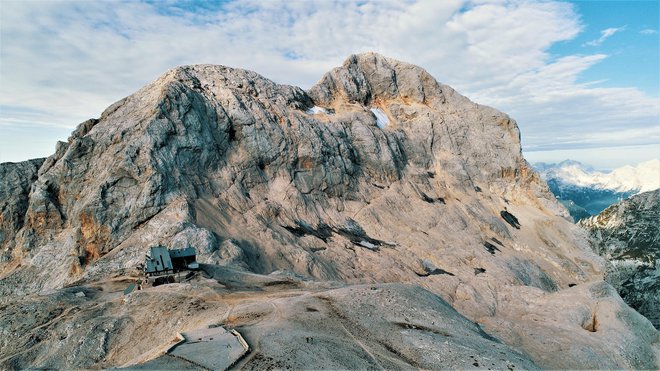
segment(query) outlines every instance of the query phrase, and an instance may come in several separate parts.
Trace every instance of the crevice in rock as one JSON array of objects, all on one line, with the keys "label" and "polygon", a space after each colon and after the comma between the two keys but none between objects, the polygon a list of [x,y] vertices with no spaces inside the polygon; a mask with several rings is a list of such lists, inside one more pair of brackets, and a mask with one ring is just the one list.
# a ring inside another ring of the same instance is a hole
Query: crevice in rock
[{"label": "crevice in rock", "polygon": [[415,368],[422,368],[418,362],[417,362],[413,359],[405,355],[387,343],[382,341],[377,342],[383,346],[386,350],[398,358],[414,367]]},{"label": "crevice in rock", "polygon": [[236,131],[233,125],[229,124],[231,125],[228,125],[227,136],[228,134],[228,141],[231,142],[235,141],[236,137]]},{"label": "crevice in rock", "polygon": [[297,220],[295,226],[281,226],[299,238],[307,235],[311,235],[316,237],[327,243],[332,239],[333,234],[337,234],[349,240],[354,245],[366,248],[373,251],[378,251],[380,247],[395,247],[395,244],[369,237],[359,224],[350,218],[343,227],[332,227],[322,222],[315,228],[303,221]]},{"label": "crevice in rock", "polygon": [[303,221],[295,220],[296,226],[282,226],[287,230],[293,234],[298,237],[302,237],[306,235],[312,235],[322,240],[327,243],[331,239],[333,230],[326,224],[321,223],[315,228]]},{"label": "crevice in rock", "polygon": [[582,327],[586,330],[590,332],[597,332],[598,328],[598,323],[596,315],[596,314],[595,310],[592,314],[591,318],[586,321],[582,325]]},{"label": "crevice in rock", "polygon": [[426,277],[432,275],[442,275],[442,274],[451,276],[455,276],[454,274],[450,272],[440,268],[436,267],[432,262],[427,260],[423,260],[421,263],[422,268],[423,266],[424,271],[422,272],[415,270],[415,273],[420,277]]},{"label": "crevice in rock", "polygon": [[440,197],[435,198],[429,197],[426,193],[422,192],[420,192],[420,194],[423,200],[428,203],[439,203],[446,204],[444,198]]},{"label": "crevice in rock", "polygon": [[448,337],[453,337],[450,333],[443,331],[435,329],[419,324],[415,324],[404,322],[394,322],[395,325],[403,329],[411,329],[430,332],[433,333],[443,336]]},{"label": "crevice in rock", "polygon": [[436,201],[433,198],[429,197],[426,193],[420,192],[423,200],[428,203],[433,203]]},{"label": "crevice in rock", "polygon": [[499,245],[503,247],[504,247],[503,243],[496,238],[494,237],[493,237],[490,239]]},{"label": "crevice in rock", "polygon": [[331,229],[334,232],[346,238],[355,245],[368,248],[377,251],[379,247],[383,246],[386,247],[394,247],[394,244],[372,238],[366,234],[366,233],[359,224],[352,219],[348,219],[345,226]]},{"label": "crevice in rock", "polygon": [[430,271],[425,271],[424,273],[416,272],[417,276],[422,277],[426,277],[432,275],[443,275],[441,274],[452,276],[456,276],[452,273],[439,268],[436,268]]},{"label": "crevice in rock", "polygon": [[485,248],[490,254],[495,255],[495,251],[501,251],[498,247],[494,245],[487,241],[483,243]]},{"label": "crevice in rock", "polygon": [[500,214],[503,219],[509,224],[513,227],[519,230],[521,226],[518,220],[514,215],[509,212],[508,212],[505,207],[505,210],[501,211]]}]

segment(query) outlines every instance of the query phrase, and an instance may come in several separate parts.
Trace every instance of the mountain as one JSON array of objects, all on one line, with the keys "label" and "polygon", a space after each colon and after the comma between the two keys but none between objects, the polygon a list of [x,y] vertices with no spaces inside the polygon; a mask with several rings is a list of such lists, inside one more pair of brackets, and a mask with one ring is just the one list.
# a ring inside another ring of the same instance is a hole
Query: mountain
[{"label": "mountain", "polygon": [[[567,213],[522,156],[518,126],[505,113],[471,102],[418,67],[373,53],[350,56],[343,65],[328,72],[309,90],[275,83],[251,71],[212,65],[183,66],[170,70],[150,84],[107,108],[99,118],[84,122],[45,160],[0,165],[0,213],[0,362],[3,368],[106,368],[122,366],[154,368],[165,364],[213,368],[212,359],[234,359],[238,368],[656,368],[659,336],[649,321],[627,306],[604,279],[605,261],[591,251],[585,232],[569,221]],[[196,248],[201,270],[177,283],[122,293],[140,278],[138,269],[151,245]],[[240,333],[249,354],[233,353],[238,347],[211,347],[191,334],[214,332],[220,327]]]},{"label": "mountain", "polygon": [[561,169],[567,169],[569,173],[571,169],[575,172],[579,172],[583,173],[588,172],[593,172],[596,170],[591,166],[571,159],[567,159],[558,163],[552,163],[538,162],[534,164],[534,168],[542,174],[543,174],[549,171],[557,171]]},{"label": "mountain", "polygon": [[599,254],[605,257],[612,264],[606,278],[619,292],[624,300],[631,306],[650,319],[656,328],[660,328],[660,189],[633,196],[629,199],[611,206],[598,215],[582,220],[578,224],[588,230]]},{"label": "mountain", "polygon": [[538,163],[533,166],[540,174],[541,178],[547,182],[550,189],[564,206],[569,210],[575,221],[599,213],[609,206],[638,193],[654,190],[660,188],[660,161],[656,159],[640,163],[636,167],[626,166],[615,169],[608,173],[596,171],[592,167],[573,160],[566,160],[556,164]]},{"label": "mountain", "polygon": [[636,167],[627,165],[623,167],[617,168],[609,172],[602,172],[594,170],[593,167],[571,160],[566,160],[556,164],[537,163],[535,167],[544,179],[554,179],[566,185],[572,185],[580,187],[586,187],[623,193],[626,192],[633,192],[637,193],[651,191],[660,188],[660,160],[655,159],[639,163]]}]

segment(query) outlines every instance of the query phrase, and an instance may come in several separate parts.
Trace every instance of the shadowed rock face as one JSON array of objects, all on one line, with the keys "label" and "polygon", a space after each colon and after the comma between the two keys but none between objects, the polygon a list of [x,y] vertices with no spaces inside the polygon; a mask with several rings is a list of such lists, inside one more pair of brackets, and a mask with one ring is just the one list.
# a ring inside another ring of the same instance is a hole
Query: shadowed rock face
[{"label": "shadowed rock face", "polygon": [[[307,92],[299,88],[276,84],[252,72],[208,64],[175,68],[132,95],[110,106],[99,118],[82,123],[29,180],[30,192],[21,197],[25,212],[5,212],[12,200],[0,198],[2,264],[0,268],[0,292],[8,295],[45,293],[63,286],[102,281],[141,262],[148,247],[157,244],[173,247],[195,246],[203,262],[244,268],[260,275],[282,270],[310,280],[355,283],[407,282],[429,289],[471,320],[479,322],[513,342],[542,367],[588,368],[591,361],[585,355],[545,358],[546,349],[518,339],[530,336],[523,329],[534,320],[519,314],[537,311],[534,306],[510,306],[506,315],[502,313],[500,296],[518,288],[522,300],[602,279],[604,262],[589,250],[585,234],[568,221],[568,215],[522,158],[517,124],[504,113],[474,103],[434,79],[421,68],[372,53],[350,56],[342,66],[332,70]],[[582,319],[549,312],[553,320],[536,335],[561,343],[573,341],[572,331],[583,331]],[[634,358],[599,355],[599,367],[645,367],[655,362],[651,343],[637,346]],[[580,337],[577,346],[587,349],[619,349],[606,336]],[[636,332],[658,337],[649,323],[641,321],[631,330],[627,344],[638,344]],[[1,180],[0,195],[18,186],[17,180]],[[515,229],[499,214],[503,209],[515,217],[521,229]],[[587,307],[595,306],[596,299],[588,295],[576,297]],[[485,241],[498,241],[497,252],[484,249]],[[428,265],[448,274],[421,274]],[[513,317],[520,326],[503,325]],[[635,312],[620,303],[622,313]]]},{"label": "shadowed rock face", "polygon": [[[35,159],[19,163],[4,163],[0,165],[0,245],[8,245],[11,239],[15,238],[18,232],[24,225],[31,185],[37,178],[37,172],[45,159]],[[3,263],[11,259],[11,255],[3,254],[1,260]],[[41,211],[47,214],[46,210]]]}]

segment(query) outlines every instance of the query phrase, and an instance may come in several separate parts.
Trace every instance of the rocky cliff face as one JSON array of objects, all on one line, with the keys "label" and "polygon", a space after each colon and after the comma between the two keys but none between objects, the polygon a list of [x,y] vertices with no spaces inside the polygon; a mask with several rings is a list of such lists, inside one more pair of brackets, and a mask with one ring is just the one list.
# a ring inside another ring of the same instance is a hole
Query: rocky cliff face
[{"label": "rocky cliff face", "polygon": [[[2,164],[2,172],[23,171],[27,175],[0,179],[0,195],[21,193],[17,196],[0,198],[2,264],[0,268],[0,290],[6,295],[45,295],[66,286],[89,285],[132,271],[151,245],[195,246],[203,263],[244,269],[252,274],[286,273],[308,282],[330,281],[345,284],[405,282],[427,289],[542,367],[567,368],[602,367],[653,367],[657,361],[657,331],[603,284],[604,261],[590,251],[585,234],[568,220],[568,215],[522,157],[517,125],[510,117],[493,109],[473,103],[416,66],[369,53],[349,57],[342,66],[330,71],[309,91],[274,83],[253,72],[208,64],[175,68],[134,94],[110,106],[100,117],[81,124],[53,156],[40,163]],[[106,354],[105,367],[127,359],[130,348]],[[100,360],[75,362],[79,368],[100,364]]]},{"label": "rocky cliff face", "polygon": [[[24,217],[27,209],[29,192],[31,184],[37,179],[37,173],[40,167],[43,163],[45,159],[36,159],[19,163],[8,163],[0,164],[0,201],[0,244],[5,245],[9,245],[10,241],[16,236],[18,231],[23,227],[25,221]],[[5,251],[1,261],[4,263],[11,259],[11,255],[5,254],[10,251]]]},{"label": "rocky cliff face", "polygon": [[599,254],[607,259],[611,264],[605,279],[616,288],[624,300],[632,307],[651,320],[656,328],[660,328],[660,222],[660,190],[656,190],[639,194],[612,206],[597,215],[581,221],[579,225],[589,230],[592,240]]}]

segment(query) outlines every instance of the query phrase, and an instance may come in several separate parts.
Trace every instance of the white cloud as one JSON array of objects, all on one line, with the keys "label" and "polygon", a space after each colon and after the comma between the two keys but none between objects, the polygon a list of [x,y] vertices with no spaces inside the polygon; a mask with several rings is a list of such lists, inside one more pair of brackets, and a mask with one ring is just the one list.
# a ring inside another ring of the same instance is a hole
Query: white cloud
[{"label": "white cloud", "polygon": [[640,31],[640,34],[650,35],[657,34],[658,32],[657,30],[653,29],[644,29]]},{"label": "white cloud", "polygon": [[[633,88],[598,88],[589,83],[577,83],[580,73],[608,56],[602,54],[566,56],[556,59],[548,53],[549,47],[558,42],[573,39],[583,28],[571,3],[549,1],[468,1],[450,0],[422,2],[398,1],[358,2],[228,2],[217,8],[192,13],[184,7],[202,3],[62,2],[3,1],[0,23],[0,131],[30,122],[34,125],[71,128],[85,119],[98,116],[109,104],[131,93],[175,65],[201,63],[211,63],[251,69],[278,82],[309,87],[331,68],[340,64],[349,54],[371,50],[422,66],[438,79],[478,102],[494,106],[512,115],[520,123],[525,149],[572,148],[600,145],[639,144],[658,139],[658,101]],[[51,154],[54,144],[47,147],[34,145],[33,156]],[[22,159],[0,147],[2,161]]]},{"label": "white cloud", "polygon": [[601,45],[604,41],[612,36],[617,33],[625,30],[627,26],[622,26],[624,27],[612,28],[608,28],[601,31],[601,36],[597,39],[587,42],[583,45],[592,46],[597,46]]},{"label": "white cloud", "polygon": [[473,97],[476,101],[483,102],[513,114],[520,123],[525,147],[527,151],[612,146],[639,144],[660,143],[660,99],[649,97],[635,88],[599,88],[577,82],[580,73],[608,56],[600,54],[588,56],[568,56],[547,64],[535,70],[520,74],[507,83],[493,88],[479,91]]},{"label": "white cloud", "polygon": [[651,145],[623,146],[603,148],[593,147],[565,150],[534,151],[525,153],[525,158],[532,163],[541,162],[557,163],[567,159],[577,159],[581,162],[591,165],[600,170],[609,170],[627,165],[637,164],[641,162],[660,158],[660,148],[657,144]]}]

